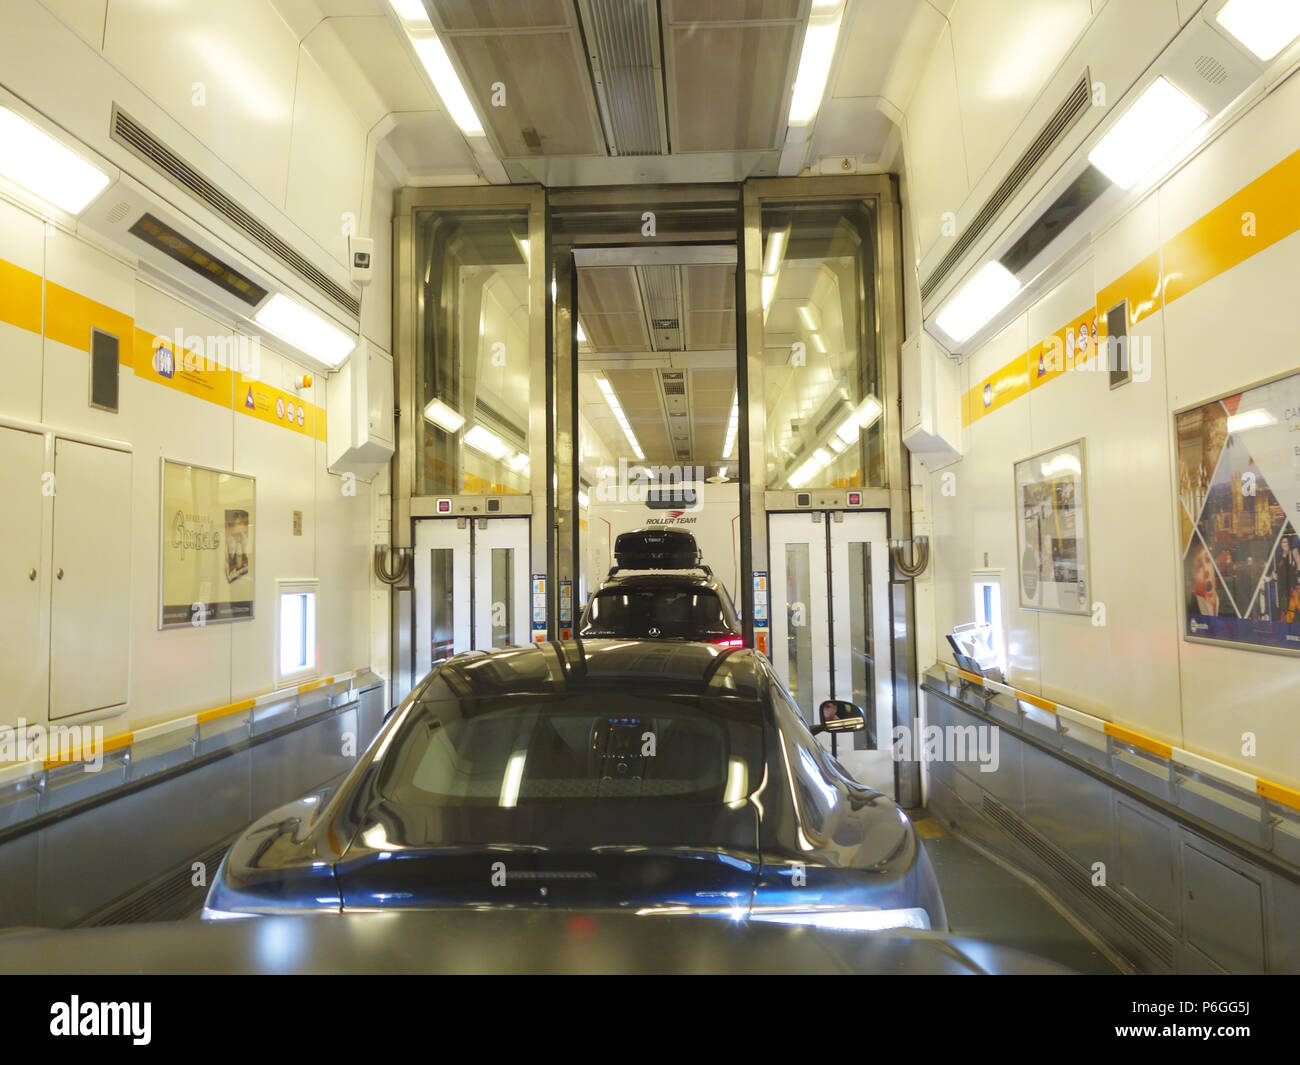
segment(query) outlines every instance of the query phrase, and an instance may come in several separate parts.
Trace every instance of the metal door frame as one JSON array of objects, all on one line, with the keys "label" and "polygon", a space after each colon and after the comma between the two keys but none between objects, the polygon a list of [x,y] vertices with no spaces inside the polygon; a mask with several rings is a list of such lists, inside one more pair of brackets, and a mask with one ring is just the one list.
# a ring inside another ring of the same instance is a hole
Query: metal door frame
[{"label": "metal door frame", "polygon": [[[767,489],[764,324],[762,302],[762,208],[766,202],[793,203],[860,199],[874,202],[876,220],[875,275],[883,390],[882,435],[885,460],[885,487],[860,488],[863,511],[885,511],[888,542],[911,536],[910,464],[902,443],[900,394],[902,341],[904,336],[900,198],[896,176],[886,174],[795,178],[753,178],[743,184],[743,235],[737,272],[743,270],[744,329],[738,328],[738,348],[743,345],[740,403],[740,433],[744,439],[741,489],[742,535],[750,548],[745,571],[770,569],[767,514],[793,510],[847,510],[846,489],[808,490],[809,507],[798,507],[795,491]],[[917,672],[913,634],[914,592],[911,580],[894,578],[891,565],[889,596],[894,723],[918,728]],[[909,806],[920,803],[919,764],[894,762],[895,788],[900,801]],[[745,579],[741,589],[747,641],[753,644],[753,580]],[[901,621],[905,629],[900,636],[896,626]]]},{"label": "metal door frame", "polygon": [[[896,653],[893,645],[894,603],[889,577],[889,513],[878,510],[802,508],[767,512],[768,544],[796,542],[776,535],[770,527],[773,520],[804,514],[815,531],[810,538],[809,622],[813,627],[811,646],[814,662],[812,706],[816,707],[825,698],[844,698],[850,686],[843,683],[841,653],[852,650],[835,640],[839,622],[836,610],[837,584],[848,578],[835,555],[835,527],[854,517],[877,519],[880,536],[868,534],[863,541],[880,549],[871,553],[872,625],[872,657],[876,665],[871,707],[875,716],[879,751],[888,751],[897,710],[897,692],[893,681]],[[783,619],[778,630],[779,610],[770,610],[772,664],[788,688],[779,651],[788,632]],[[771,549],[769,577],[771,602],[784,592],[776,577],[785,575],[784,559]],[[888,693],[884,725],[881,729],[881,694]],[[895,797],[900,783],[896,763],[893,772]],[[835,514],[844,514],[846,521],[835,521]],[[822,592],[827,603],[821,605]]]}]

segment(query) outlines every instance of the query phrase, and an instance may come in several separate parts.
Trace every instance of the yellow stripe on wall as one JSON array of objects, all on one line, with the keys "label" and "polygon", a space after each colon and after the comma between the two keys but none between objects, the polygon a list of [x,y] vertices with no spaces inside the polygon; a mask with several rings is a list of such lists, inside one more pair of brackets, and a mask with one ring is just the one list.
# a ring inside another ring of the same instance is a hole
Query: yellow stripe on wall
[{"label": "yellow stripe on wall", "polygon": [[[204,369],[200,354],[176,348],[173,340],[136,327],[133,317],[53,282],[42,282],[40,275],[0,259],[0,321],[39,335],[42,331],[42,286],[44,291],[44,337],[88,353],[92,328],[99,328],[120,338],[119,362],[140,379],[222,406],[322,441],[326,440],[326,420],[323,409],[293,394],[225,369]],[[155,356],[160,348],[171,354],[171,375],[161,372],[166,363]],[[251,387],[254,405],[245,404]],[[297,423],[301,407],[302,424]]]},{"label": "yellow stripe on wall", "polygon": [[[173,342],[136,327],[135,333],[132,366],[135,376],[223,407],[228,410],[232,404],[234,376],[233,370],[185,369],[187,365],[193,367],[203,363],[195,354],[184,349],[177,351]],[[170,376],[162,371],[169,363],[171,370]]]},{"label": "yellow stripe on wall", "polygon": [[968,392],[965,405],[971,423],[1029,393],[1028,352],[1022,354],[982,381]]},{"label": "yellow stripe on wall", "polygon": [[233,409],[256,419],[291,430],[301,435],[316,438],[318,410],[314,405],[303,400],[296,394],[284,391],[242,374],[235,374]]},{"label": "yellow stripe on wall", "polygon": [[91,328],[99,328],[118,337],[121,342],[119,348],[119,360],[129,366],[132,362],[134,319],[130,316],[57,284],[46,281],[45,337],[84,352],[90,351]]},{"label": "yellow stripe on wall", "polygon": [[[1036,374],[1039,355],[1072,324],[1075,332],[1085,319],[1089,325],[1096,316],[1099,337],[1104,334],[1104,313],[1127,298],[1129,327],[1300,229],[1300,151],[1296,151],[1244,187],[1097,292],[1095,306],[976,385],[961,397],[963,428],[1062,373]],[[1022,390],[1006,384],[1017,380],[1030,366],[1029,387]],[[993,385],[986,406],[984,388]]]},{"label": "yellow stripe on wall", "polygon": [[1255,254],[1300,229],[1300,151],[1281,162],[1164,244],[1164,295],[1166,304],[1177,299]]},{"label": "yellow stripe on wall", "polygon": [[0,261],[0,321],[34,333],[40,333],[42,309],[42,279],[39,275],[7,262]]}]

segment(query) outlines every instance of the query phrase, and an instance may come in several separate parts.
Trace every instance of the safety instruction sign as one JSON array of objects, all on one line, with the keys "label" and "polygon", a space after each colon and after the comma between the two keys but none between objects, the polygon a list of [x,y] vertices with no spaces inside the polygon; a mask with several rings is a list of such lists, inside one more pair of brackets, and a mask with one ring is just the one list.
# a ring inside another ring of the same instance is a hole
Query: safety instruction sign
[{"label": "safety instruction sign", "polygon": [[532,607],[531,620],[532,638],[534,642],[544,642],[546,638],[547,622],[547,615],[546,590],[547,578],[545,573],[533,573],[531,580],[531,603]]}]

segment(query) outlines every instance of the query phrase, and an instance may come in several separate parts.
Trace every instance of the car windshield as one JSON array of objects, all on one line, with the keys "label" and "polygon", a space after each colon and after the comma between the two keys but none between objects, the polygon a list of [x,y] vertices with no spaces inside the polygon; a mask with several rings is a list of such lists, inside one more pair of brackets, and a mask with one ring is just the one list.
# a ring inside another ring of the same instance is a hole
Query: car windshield
[{"label": "car windshield", "polygon": [[721,807],[746,797],[762,778],[762,725],[757,703],[724,697],[627,695],[605,691],[549,697],[535,695],[418,702],[392,743],[377,784],[384,799],[403,807],[466,807],[512,809],[568,804],[602,807],[685,804]]},{"label": "car windshield", "polygon": [[592,599],[587,626],[588,631],[624,636],[671,635],[683,632],[725,631],[729,629],[719,596],[707,588],[685,588],[664,585],[604,589]]}]

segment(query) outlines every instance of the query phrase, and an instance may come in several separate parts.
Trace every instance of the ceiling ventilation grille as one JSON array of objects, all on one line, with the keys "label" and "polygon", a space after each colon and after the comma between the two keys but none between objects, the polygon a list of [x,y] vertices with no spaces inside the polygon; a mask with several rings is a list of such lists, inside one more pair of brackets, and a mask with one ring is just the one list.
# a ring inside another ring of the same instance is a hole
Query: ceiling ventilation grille
[{"label": "ceiling ventilation grille", "polygon": [[1090,79],[1086,70],[1050,119],[982,207],[971,222],[956,239],[948,252],[921,284],[921,299],[926,300],[935,291],[970,249],[990,227],[1006,204],[1021,190],[1042,161],[1089,108],[1091,100]]},{"label": "ceiling ventilation grille", "polygon": [[654,155],[665,154],[667,147],[664,131],[659,50],[658,4],[649,0],[586,0],[581,5],[596,92],[601,107],[612,154],[622,156]]},{"label": "ceiling ventilation grille", "polygon": [[681,350],[682,345],[680,305],[681,295],[678,267],[671,265],[644,265],[637,268],[641,278],[648,316],[652,326],[652,348],[657,351]]},{"label": "ceiling ventilation grille", "polygon": [[188,163],[169,149],[114,104],[111,129],[112,139],[198,198],[321,293],[353,316],[359,316],[360,304],[356,296],[334,281],[259,220],[206,179]]}]

